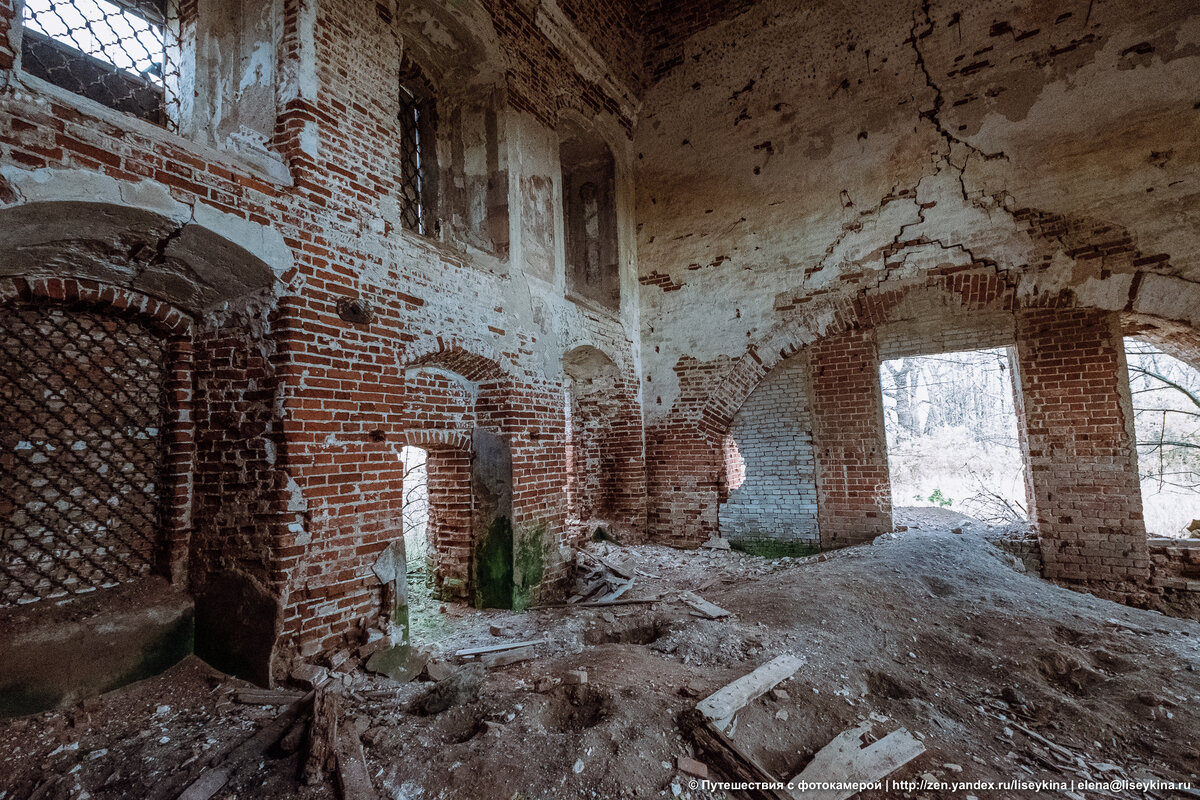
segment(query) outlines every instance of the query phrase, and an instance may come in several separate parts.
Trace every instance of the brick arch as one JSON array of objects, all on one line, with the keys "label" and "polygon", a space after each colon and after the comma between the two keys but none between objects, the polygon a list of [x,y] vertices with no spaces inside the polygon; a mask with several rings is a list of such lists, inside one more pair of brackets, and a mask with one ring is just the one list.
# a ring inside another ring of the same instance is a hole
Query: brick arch
[{"label": "brick arch", "polygon": [[501,365],[506,363],[493,347],[481,342],[454,338],[438,337],[428,341],[411,345],[406,349],[401,369],[406,370],[419,367],[437,367],[457,374],[474,383],[501,381],[510,377],[508,371]]},{"label": "brick arch", "polygon": [[589,374],[612,371],[619,374],[620,370],[614,359],[602,348],[589,344],[581,344],[565,351],[562,357],[562,362],[565,375],[569,378],[576,380],[584,378]]},{"label": "brick arch", "polygon": [[428,451],[435,450],[449,450],[469,453],[473,450],[470,436],[458,431],[443,429],[410,429],[402,432],[399,437],[401,446],[408,446],[417,447]]},{"label": "brick arch", "polygon": [[790,308],[785,308],[786,317],[751,344],[703,404],[698,425],[703,434],[716,441],[727,432],[738,410],[776,365],[825,337],[854,330],[868,330],[883,324],[911,319],[938,305],[950,314],[970,314],[991,311],[1013,311],[1017,306],[1017,283],[1007,275],[982,264],[978,269],[954,272],[931,272],[922,282],[899,282],[855,295],[816,295],[797,299]]},{"label": "brick arch", "polygon": [[131,289],[98,282],[67,277],[0,278],[0,306],[21,302],[42,302],[73,306],[84,306],[118,315],[136,317],[150,324],[159,332],[168,336],[186,337],[191,334],[193,322],[189,314],[164,301]]},{"label": "brick arch", "polygon": [[66,278],[118,287],[157,298],[191,314],[272,286],[295,265],[281,233],[273,228],[202,205],[192,207],[173,198],[165,186],[146,180],[132,194],[121,181],[84,170],[54,169],[35,177],[22,171],[11,178],[15,202],[0,202],[0,248],[8,254],[2,273],[32,279]]}]

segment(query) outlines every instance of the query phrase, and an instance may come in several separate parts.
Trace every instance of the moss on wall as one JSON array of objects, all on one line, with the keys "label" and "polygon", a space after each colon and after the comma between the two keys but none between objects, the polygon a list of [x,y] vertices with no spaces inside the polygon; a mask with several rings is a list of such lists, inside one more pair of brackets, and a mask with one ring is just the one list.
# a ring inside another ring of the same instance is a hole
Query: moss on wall
[{"label": "moss on wall", "polygon": [[730,545],[733,550],[751,555],[773,559],[785,557],[799,558],[815,554],[820,552],[820,546],[809,542],[772,540],[752,540],[750,541],[731,541]]},{"label": "moss on wall", "polygon": [[475,596],[476,606],[482,608],[512,608],[514,604],[514,554],[512,521],[506,516],[499,516],[494,519],[488,528],[487,534],[479,544],[475,556]]},{"label": "moss on wall", "polygon": [[513,609],[524,610],[536,599],[536,592],[545,575],[545,544],[549,528],[545,521],[541,521],[520,531],[516,537],[515,568],[515,582]]}]

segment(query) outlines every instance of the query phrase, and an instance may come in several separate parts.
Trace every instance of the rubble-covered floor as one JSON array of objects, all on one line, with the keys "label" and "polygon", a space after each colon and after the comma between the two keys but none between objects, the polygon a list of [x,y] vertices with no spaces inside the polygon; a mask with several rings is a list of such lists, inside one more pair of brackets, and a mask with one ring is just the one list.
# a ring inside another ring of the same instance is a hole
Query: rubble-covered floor
[{"label": "rubble-covered floor", "polygon": [[[375,788],[384,798],[525,798],[724,797],[724,793],[689,789],[689,777],[676,769],[676,756],[696,756],[677,716],[716,689],[785,651],[804,657],[806,665],[781,687],[786,697],[763,696],[739,713],[734,740],[783,780],[796,774],[829,739],[874,714],[879,735],[903,725],[924,741],[927,752],[891,777],[958,781],[1164,779],[1200,784],[1200,624],[1126,607],[1063,589],[1026,574],[1018,561],[990,544],[981,524],[955,535],[947,525],[910,528],[823,558],[769,560],[726,551],[678,551],[658,546],[592,546],[637,576],[627,599],[666,595],[654,604],[507,612],[433,606],[413,627],[440,661],[452,663],[457,649],[545,637],[534,659],[488,671],[477,698],[427,717],[411,710],[412,699],[435,684],[422,680],[401,684],[357,670],[344,679],[343,722],[359,729]],[[248,686],[190,659],[165,674],[90,701],[77,708],[0,723],[0,752],[5,753],[0,798],[174,798],[179,776],[243,739],[279,709],[235,703],[235,689]],[[303,748],[290,756],[269,755],[218,793],[217,798],[334,797],[333,783],[300,783]],[[734,613],[724,620],[701,619],[673,597],[699,587],[704,598]],[[1179,794],[1121,789],[1077,791],[1076,797],[1175,797]],[[951,793],[938,790],[862,794],[866,797],[940,798]],[[986,790],[954,794],[982,798],[1033,795]],[[587,671],[586,685],[568,685],[562,679],[578,668]]]}]

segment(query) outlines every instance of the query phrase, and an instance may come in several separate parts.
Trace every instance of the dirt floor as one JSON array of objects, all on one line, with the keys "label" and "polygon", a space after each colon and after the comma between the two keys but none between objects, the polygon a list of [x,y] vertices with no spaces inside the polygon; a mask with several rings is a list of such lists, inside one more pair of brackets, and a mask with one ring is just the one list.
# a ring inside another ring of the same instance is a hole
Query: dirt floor
[{"label": "dirt floor", "polygon": [[[1001,532],[952,513],[923,508],[898,513],[899,531],[867,545],[817,557],[770,560],[723,551],[593,545],[593,550],[637,575],[627,598],[666,597],[654,604],[507,612],[428,604],[413,629],[439,662],[459,665],[453,651],[511,640],[547,638],[534,659],[488,671],[477,696],[437,714],[417,714],[418,696],[441,684],[422,680],[401,684],[359,671],[347,676],[342,721],[359,731],[378,796],[398,800],[445,798],[721,798],[738,794],[689,786],[693,778],[677,769],[676,756],[699,756],[679,725],[679,716],[709,694],[783,652],[800,656],[806,663],[781,689],[754,701],[739,714],[733,740],[782,780],[797,774],[829,739],[864,720],[874,720],[878,737],[903,725],[924,742],[926,752],[891,778],[949,782],[1106,781],[1105,788],[1047,791],[948,787],[865,792],[863,798],[1188,797],[1184,791],[1128,789],[1119,781],[1172,780],[1200,788],[1200,624],[1106,602],[1026,575],[1022,562],[988,542]],[[279,709],[236,703],[235,688],[248,686],[190,658],[165,674],[87,702],[77,708],[0,723],[0,798],[173,798],[181,776],[243,740]],[[273,752],[238,774],[220,798],[334,797],[332,783],[301,784],[302,750],[286,757]],[[724,620],[703,620],[673,597],[689,589],[733,613]],[[587,684],[568,685],[569,670],[587,670]]]}]

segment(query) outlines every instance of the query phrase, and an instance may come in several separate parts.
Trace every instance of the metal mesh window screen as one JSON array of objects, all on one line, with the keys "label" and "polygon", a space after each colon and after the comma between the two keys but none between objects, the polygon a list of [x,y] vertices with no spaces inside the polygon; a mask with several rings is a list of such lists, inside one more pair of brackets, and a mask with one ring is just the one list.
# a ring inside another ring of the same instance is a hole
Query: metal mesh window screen
[{"label": "metal mesh window screen", "polygon": [[163,459],[163,388],[166,372],[166,344],[162,337],[135,321],[103,314],[53,308],[25,307],[4,310],[0,319],[0,607],[109,587],[149,573],[155,560],[161,522],[160,484]]},{"label": "metal mesh window screen", "polygon": [[22,61],[24,71],[110,107],[174,129],[178,114],[178,43],[169,0],[25,0]]},{"label": "metal mesh window screen", "polygon": [[400,203],[401,223],[408,229],[424,234],[425,201],[422,170],[421,136],[422,104],[402,87],[400,111],[401,160],[400,169]]}]

